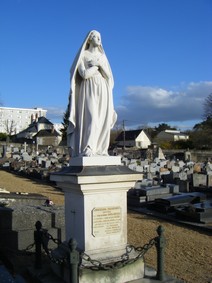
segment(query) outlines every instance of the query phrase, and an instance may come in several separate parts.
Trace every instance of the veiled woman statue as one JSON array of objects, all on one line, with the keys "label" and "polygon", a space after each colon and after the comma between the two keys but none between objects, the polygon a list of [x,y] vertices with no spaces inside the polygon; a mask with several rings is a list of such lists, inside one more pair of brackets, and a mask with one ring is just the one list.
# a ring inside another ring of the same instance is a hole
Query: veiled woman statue
[{"label": "veiled woman statue", "polygon": [[101,34],[94,30],[88,34],[75,59],[71,69],[71,83],[69,101],[69,110],[70,114],[69,119],[69,124],[67,132],[67,138],[68,146],[71,150],[71,156],[91,156],[108,155],[108,150],[110,139],[110,131],[116,122],[117,116],[115,110],[114,110],[112,90],[114,85],[112,72],[101,42]]}]

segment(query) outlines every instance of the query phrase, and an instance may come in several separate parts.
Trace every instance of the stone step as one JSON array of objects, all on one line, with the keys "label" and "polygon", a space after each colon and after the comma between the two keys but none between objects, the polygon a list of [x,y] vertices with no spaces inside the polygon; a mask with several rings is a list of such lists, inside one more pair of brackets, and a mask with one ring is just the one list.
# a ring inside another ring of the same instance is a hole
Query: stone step
[{"label": "stone step", "polygon": [[[41,269],[30,268],[28,269],[30,276],[35,279],[40,283],[64,283],[66,282],[52,272],[52,270],[48,267],[50,266],[46,266]],[[166,274],[164,280],[157,280],[156,277],[156,271],[152,268],[146,265],[145,269],[145,273],[144,278],[141,278],[136,280],[124,282],[122,283],[183,283],[184,281],[175,278]]]}]

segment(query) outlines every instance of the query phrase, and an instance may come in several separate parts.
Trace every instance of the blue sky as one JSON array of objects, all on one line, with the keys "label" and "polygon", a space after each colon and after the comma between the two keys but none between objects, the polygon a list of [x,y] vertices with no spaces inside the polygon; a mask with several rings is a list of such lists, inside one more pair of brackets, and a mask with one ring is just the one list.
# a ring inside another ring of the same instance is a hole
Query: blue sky
[{"label": "blue sky", "polygon": [[115,107],[118,115],[117,127],[121,125],[124,119],[127,128],[156,125],[160,123],[167,123],[183,130],[191,127],[202,119],[204,99],[212,92],[212,0],[109,0],[105,1],[67,0],[0,0],[0,101],[2,106],[28,108],[41,107],[48,110],[47,117],[53,122],[61,122],[67,105],[70,83],[69,71],[75,56],[87,33],[91,30],[96,29],[101,33],[103,46],[110,63],[113,72],[115,83],[113,94]]}]

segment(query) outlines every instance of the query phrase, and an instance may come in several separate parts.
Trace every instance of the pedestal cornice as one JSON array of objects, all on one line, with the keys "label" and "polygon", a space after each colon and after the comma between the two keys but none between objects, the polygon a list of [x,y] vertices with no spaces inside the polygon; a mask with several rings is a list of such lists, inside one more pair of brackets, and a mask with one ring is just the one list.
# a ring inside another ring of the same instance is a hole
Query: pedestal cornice
[{"label": "pedestal cornice", "polygon": [[134,171],[125,166],[119,165],[113,165],[109,166],[74,166],[64,167],[61,171],[57,172],[51,174],[50,179],[53,181],[66,183],[67,182],[74,184],[94,184],[98,183],[98,184],[102,183],[121,182],[125,181],[126,182],[135,181],[141,178],[142,174]]}]

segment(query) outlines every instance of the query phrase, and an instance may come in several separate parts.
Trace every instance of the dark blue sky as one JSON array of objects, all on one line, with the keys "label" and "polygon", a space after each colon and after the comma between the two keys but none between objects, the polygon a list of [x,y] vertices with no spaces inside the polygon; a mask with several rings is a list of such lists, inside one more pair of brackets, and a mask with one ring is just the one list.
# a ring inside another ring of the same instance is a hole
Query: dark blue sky
[{"label": "dark blue sky", "polygon": [[0,101],[4,107],[42,107],[48,110],[47,115],[53,122],[61,122],[68,101],[69,85],[69,71],[74,58],[88,31],[95,29],[101,32],[104,49],[111,65],[115,81],[114,94],[115,107],[118,113],[118,123],[125,119],[128,127],[164,122],[183,128],[192,126],[196,121],[201,120],[203,110],[202,105],[204,100],[212,91],[212,81],[211,74],[212,58],[211,54],[212,46],[212,0],[135,0],[127,1],[119,0],[95,1],[45,0],[0,0]]}]

